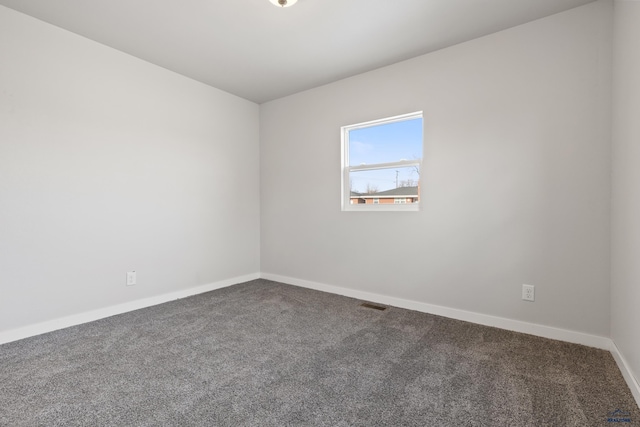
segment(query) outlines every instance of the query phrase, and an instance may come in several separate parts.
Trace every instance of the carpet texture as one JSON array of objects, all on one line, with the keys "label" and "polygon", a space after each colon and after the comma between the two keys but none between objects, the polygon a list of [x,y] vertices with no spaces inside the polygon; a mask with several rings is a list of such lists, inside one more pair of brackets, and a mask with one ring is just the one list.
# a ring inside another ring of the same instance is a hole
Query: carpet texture
[{"label": "carpet texture", "polygon": [[630,419],[625,425],[638,425],[640,412],[611,355],[605,351],[391,307],[384,311],[361,307],[361,301],[263,280],[258,280],[7,344],[0,346],[0,426],[523,426],[618,426],[607,418]]}]

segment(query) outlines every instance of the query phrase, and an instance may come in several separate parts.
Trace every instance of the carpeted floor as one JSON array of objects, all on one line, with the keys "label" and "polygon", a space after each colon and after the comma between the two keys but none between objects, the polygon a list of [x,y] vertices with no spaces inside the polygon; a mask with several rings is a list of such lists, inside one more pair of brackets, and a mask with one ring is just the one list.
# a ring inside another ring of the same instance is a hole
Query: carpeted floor
[{"label": "carpeted floor", "polygon": [[612,415],[632,419],[622,425],[637,425],[640,412],[611,355],[604,351],[391,307],[384,311],[361,307],[361,301],[263,280],[257,280],[189,298],[18,341],[0,346],[0,425],[5,426],[517,426],[607,426]]}]

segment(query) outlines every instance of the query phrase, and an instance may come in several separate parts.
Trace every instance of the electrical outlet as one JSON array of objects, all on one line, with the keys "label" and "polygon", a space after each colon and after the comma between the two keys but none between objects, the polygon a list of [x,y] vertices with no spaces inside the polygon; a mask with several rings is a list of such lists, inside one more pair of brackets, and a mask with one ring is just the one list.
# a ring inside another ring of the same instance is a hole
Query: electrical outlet
[{"label": "electrical outlet", "polygon": [[136,284],[136,271],[131,271],[126,273],[126,285],[128,286],[132,286]]},{"label": "electrical outlet", "polygon": [[532,301],[531,302],[535,301],[535,288],[533,285],[529,285],[523,284],[522,287],[522,300],[528,301]]}]

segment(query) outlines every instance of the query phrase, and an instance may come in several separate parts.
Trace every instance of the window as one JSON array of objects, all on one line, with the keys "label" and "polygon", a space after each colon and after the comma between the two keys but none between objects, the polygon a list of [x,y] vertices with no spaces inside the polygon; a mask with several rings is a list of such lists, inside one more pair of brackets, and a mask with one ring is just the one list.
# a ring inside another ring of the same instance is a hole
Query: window
[{"label": "window", "polygon": [[349,211],[369,210],[373,211],[392,210],[397,211],[418,210],[420,195],[420,169],[422,161],[423,143],[423,126],[422,111],[398,116],[342,127],[342,210]]}]

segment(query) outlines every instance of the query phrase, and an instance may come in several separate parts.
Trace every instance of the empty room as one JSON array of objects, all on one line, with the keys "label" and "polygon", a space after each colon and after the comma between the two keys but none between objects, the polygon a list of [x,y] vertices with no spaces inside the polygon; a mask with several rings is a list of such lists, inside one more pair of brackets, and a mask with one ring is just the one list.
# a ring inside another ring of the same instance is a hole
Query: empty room
[{"label": "empty room", "polygon": [[188,1],[0,0],[0,426],[640,426],[640,0],[192,0]]}]

